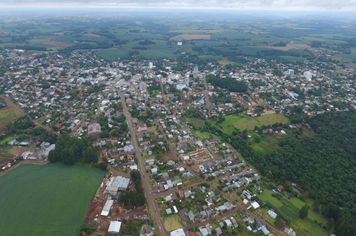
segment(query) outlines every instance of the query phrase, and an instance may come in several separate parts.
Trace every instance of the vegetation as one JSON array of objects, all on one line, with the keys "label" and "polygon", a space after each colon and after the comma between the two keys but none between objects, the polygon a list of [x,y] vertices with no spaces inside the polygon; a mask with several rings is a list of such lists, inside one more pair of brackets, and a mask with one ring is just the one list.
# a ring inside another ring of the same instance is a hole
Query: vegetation
[{"label": "vegetation", "polygon": [[105,173],[98,169],[92,169],[81,166],[68,166],[60,164],[35,165],[27,164],[23,164],[0,178],[0,205],[1,209],[0,216],[1,220],[0,225],[2,235],[8,235],[19,236],[26,235],[30,236],[41,235],[51,235],[55,236],[70,235],[78,235],[87,207],[102,179]]},{"label": "vegetation", "polygon": [[120,193],[118,201],[121,203],[123,203],[125,205],[138,206],[142,206],[144,205],[146,201],[143,188],[142,189],[141,180],[141,176],[139,171],[135,170],[132,170],[130,174],[135,183],[135,186],[136,192],[132,191],[133,190],[130,191],[126,190]]},{"label": "vegetation", "polygon": [[241,81],[236,81],[238,80],[229,77],[223,78],[221,78],[217,76],[211,75],[207,75],[206,78],[207,82],[213,84],[211,85],[225,89],[226,89],[231,92],[246,92],[248,87],[246,83]]},{"label": "vegetation", "polygon": [[[56,143],[56,149],[51,151],[49,154],[48,159],[51,162],[60,162],[71,165],[78,162],[87,163],[94,163],[98,162],[99,152],[98,150],[94,148],[89,145],[89,140],[85,138],[79,139],[76,137],[70,137],[66,134],[62,134],[58,139]],[[105,166],[104,170],[107,167]]]}]

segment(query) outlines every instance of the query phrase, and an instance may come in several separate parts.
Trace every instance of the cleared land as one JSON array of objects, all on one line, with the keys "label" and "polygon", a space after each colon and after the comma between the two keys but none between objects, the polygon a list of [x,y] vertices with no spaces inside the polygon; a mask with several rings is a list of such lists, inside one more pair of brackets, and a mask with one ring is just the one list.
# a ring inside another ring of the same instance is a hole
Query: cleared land
[{"label": "cleared land", "polygon": [[79,230],[84,218],[87,207],[102,179],[105,173],[98,169],[93,169],[81,166],[67,166],[60,164],[34,165],[28,164],[24,164],[5,174],[0,179],[0,220],[1,235],[5,235],[20,236],[25,235],[29,236],[34,235],[78,235]]},{"label": "cleared land", "polygon": [[42,44],[46,44],[54,46],[66,46],[70,44],[61,42],[54,41],[45,41],[47,42],[43,42]]},{"label": "cleared land", "polygon": [[268,46],[266,47],[271,48],[279,50],[287,51],[291,49],[299,49],[297,48],[302,49],[311,47],[309,46],[311,45],[300,44],[287,44],[287,46],[283,47],[272,46]]},{"label": "cleared land", "polygon": [[0,131],[4,128],[9,124],[13,122],[22,116],[21,112],[16,109],[15,107],[9,106],[2,109],[0,109]]},{"label": "cleared land", "polygon": [[221,125],[222,128],[224,132],[230,134],[234,131],[234,130],[235,125],[238,129],[242,130],[246,129],[247,130],[253,130],[255,126],[271,125],[273,124],[282,122],[283,123],[289,123],[289,119],[286,117],[280,114],[272,113],[262,114],[261,116],[257,117],[236,116],[232,115],[225,116],[225,120]]},{"label": "cleared land", "polygon": [[100,35],[94,34],[83,34],[86,36],[99,37],[100,37]]},{"label": "cleared land", "polygon": [[200,39],[211,40],[210,35],[198,34],[180,34],[182,35],[178,35],[170,38],[170,40],[176,41],[189,40]]},{"label": "cleared land", "polygon": [[180,218],[178,214],[174,214],[176,215],[173,215],[166,217],[163,218],[163,224],[166,230],[169,232],[179,228],[182,228],[183,226],[181,222]]}]

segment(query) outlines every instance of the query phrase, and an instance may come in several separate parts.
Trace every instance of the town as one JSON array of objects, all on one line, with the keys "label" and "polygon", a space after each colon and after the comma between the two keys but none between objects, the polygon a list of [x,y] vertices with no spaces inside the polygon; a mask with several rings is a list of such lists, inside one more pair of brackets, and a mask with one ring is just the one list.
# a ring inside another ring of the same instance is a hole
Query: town
[{"label": "town", "polygon": [[[298,212],[289,200],[303,191],[297,183],[289,183],[295,191],[291,193],[285,191],[286,187],[263,176],[241,156],[240,151],[218,132],[207,132],[207,126],[221,131],[230,138],[239,137],[256,146],[267,136],[272,140],[298,132],[314,133],[309,124],[302,122],[304,117],[310,117],[330,111],[347,111],[356,107],[354,75],[355,69],[343,67],[331,60],[322,62],[305,60],[302,64],[282,63],[254,57],[240,57],[244,65],[239,67],[210,62],[198,65],[191,63],[179,64],[173,59],[152,60],[118,59],[110,63],[89,51],[75,52],[65,55],[57,52],[29,53],[21,49],[6,49],[1,51],[0,60],[9,69],[0,79],[0,89],[4,95],[0,101],[3,106],[11,106],[25,116],[23,123],[31,121],[37,126],[42,128],[43,133],[24,134],[10,133],[5,140],[15,157],[2,160],[1,171],[6,172],[19,162],[48,162],[51,158],[50,153],[57,148],[52,138],[64,134],[80,139],[89,138],[91,148],[101,151],[98,162],[103,163],[106,172],[86,212],[87,225],[95,224],[95,231],[108,233],[108,235],[128,234],[137,230],[141,236],[162,235],[180,236],[187,235],[231,235],[244,232],[259,235],[282,235],[295,236],[297,228],[292,224]],[[332,57],[332,52],[310,48],[303,50],[314,56]],[[237,119],[263,119],[264,123],[252,123],[252,127],[241,128],[244,124],[236,124]],[[144,190],[146,201],[131,195]]]}]

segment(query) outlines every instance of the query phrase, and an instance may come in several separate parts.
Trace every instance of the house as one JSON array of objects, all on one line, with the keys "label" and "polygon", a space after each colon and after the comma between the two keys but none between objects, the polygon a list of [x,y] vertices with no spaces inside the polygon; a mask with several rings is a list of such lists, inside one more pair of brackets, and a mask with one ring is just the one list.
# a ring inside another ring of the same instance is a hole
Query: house
[{"label": "house", "polygon": [[168,202],[172,201],[172,196],[171,195],[168,195],[165,197],[165,201]]},{"label": "house", "polygon": [[157,174],[158,169],[156,168],[152,168],[151,171],[152,174]]},{"label": "house", "polygon": [[270,210],[268,211],[268,215],[269,215],[274,219],[276,219],[277,215],[274,211]]},{"label": "house", "polygon": [[230,219],[225,219],[225,224],[226,222],[227,227],[232,227],[232,221],[231,223]]},{"label": "house", "polygon": [[278,185],[277,188],[280,192],[285,188],[281,185]]},{"label": "house", "polygon": [[172,212],[171,208],[167,208],[166,211],[167,215],[173,214],[172,213]]},{"label": "house", "polygon": [[147,225],[149,226],[146,226],[146,228],[141,230],[140,232],[140,236],[151,236],[153,235],[153,231],[151,226]]},{"label": "house", "polygon": [[170,236],[185,236],[185,232],[184,232],[183,228],[180,228],[175,230],[171,232],[170,231]]},{"label": "house", "polygon": [[255,202],[257,201],[252,201],[254,202],[251,202],[251,206],[255,209],[258,209],[260,207],[259,203]]},{"label": "house", "polygon": [[264,226],[263,226],[261,230],[264,234],[265,235],[269,235],[270,233],[268,229]]},{"label": "house", "polygon": [[242,211],[239,213],[242,219],[246,218],[246,213],[243,211]]},{"label": "house", "polygon": [[258,221],[256,225],[256,229],[259,231],[263,229],[261,228],[264,227],[263,223],[260,221]]},{"label": "house", "polygon": [[230,217],[232,223],[235,228],[239,227],[238,226],[236,219],[234,217]]},{"label": "house", "polygon": [[89,125],[88,126],[88,136],[92,135],[93,134],[97,134],[101,133],[101,127],[99,123],[93,123]]},{"label": "house", "polygon": [[220,227],[219,227],[215,229],[216,233],[217,236],[221,235],[222,233],[222,231]]},{"label": "house", "polygon": [[137,128],[136,126],[137,129],[137,132],[142,132],[147,131],[147,125],[144,123],[140,123],[142,124],[137,124]]}]

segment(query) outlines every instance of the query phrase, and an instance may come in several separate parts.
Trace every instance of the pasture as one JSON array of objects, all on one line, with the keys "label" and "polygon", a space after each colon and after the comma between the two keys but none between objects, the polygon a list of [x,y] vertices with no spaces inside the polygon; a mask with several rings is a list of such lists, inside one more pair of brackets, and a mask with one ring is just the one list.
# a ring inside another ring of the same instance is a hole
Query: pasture
[{"label": "pasture", "polygon": [[93,169],[81,166],[68,166],[60,164],[35,165],[29,164],[24,164],[5,174],[0,179],[0,206],[1,210],[0,215],[0,227],[2,235],[20,236],[25,235],[29,236],[34,235],[53,235],[51,236],[77,235],[84,218],[87,207],[102,179],[105,173],[98,169]]},{"label": "pasture", "polygon": [[163,224],[165,228],[168,232],[170,232],[176,229],[184,227],[183,226],[181,222],[180,218],[178,214],[174,214],[163,218]]}]

